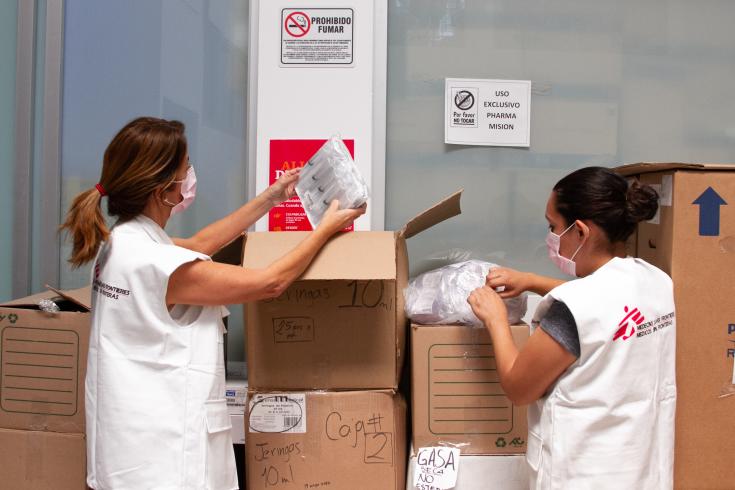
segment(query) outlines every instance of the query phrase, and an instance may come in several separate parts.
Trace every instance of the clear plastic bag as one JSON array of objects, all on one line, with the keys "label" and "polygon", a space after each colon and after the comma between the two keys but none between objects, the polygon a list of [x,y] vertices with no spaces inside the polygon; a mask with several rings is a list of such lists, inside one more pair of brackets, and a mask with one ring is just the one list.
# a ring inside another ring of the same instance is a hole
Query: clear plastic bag
[{"label": "clear plastic bag", "polygon": [[339,137],[333,136],[313,155],[301,170],[299,180],[296,186],[296,191],[301,201],[307,216],[313,228],[316,228],[332,201],[338,199],[340,209],[356,208],[366,203],[369,197],[369,190],[358,170],[345,144]]},{"label": "clear plastic bag", "polygon": [[[404,291],[406,315],[414,322],[421,324],[445,324],[482,325],[481,321],[475,316],[467,300],[473,290],[484,285],[489,270],[499,266],[488,262],[477,260],[468,260],[423,273],[412,280]],[[525,292],[517,297],[504,300],[508,310],[508,319],[511,324],[519,323],[526,313],[527,299]]]},{"label": "clear plastic bag", "polygon": [[56,313],[60,311],[60,309],[57,304],[53,301],[49,299],[43,299],[38,302],[39,309],[44,312],[49,314]]}]

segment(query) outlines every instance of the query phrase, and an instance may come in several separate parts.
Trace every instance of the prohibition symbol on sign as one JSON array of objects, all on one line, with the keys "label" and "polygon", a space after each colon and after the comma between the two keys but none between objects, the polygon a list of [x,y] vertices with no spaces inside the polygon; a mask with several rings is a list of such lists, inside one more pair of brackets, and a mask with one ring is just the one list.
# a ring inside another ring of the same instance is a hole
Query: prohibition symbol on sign
[{"label": "prohibition symbol on sign", "polygon": [[299,38],[304,36],[310,31],[311,23],[309,16],[302,12],[292,12],[285,18],[285,30],[291,37]]},{"label": "prohibition symbol on sign", "polygon": [[464,110],[468,110],[473,107],[475,102],[475,98],[473,94],[469,91],[465,90],[460,90],[462,91],[457,92],[454,98],[454,102],[457,108]]}]

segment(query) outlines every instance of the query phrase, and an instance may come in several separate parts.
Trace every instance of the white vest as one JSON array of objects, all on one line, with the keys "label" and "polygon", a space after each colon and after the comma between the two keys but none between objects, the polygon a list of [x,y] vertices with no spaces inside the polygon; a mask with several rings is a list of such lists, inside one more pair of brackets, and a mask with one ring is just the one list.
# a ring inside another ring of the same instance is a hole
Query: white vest
[{"label": "white vest", "polygon": [[674,421],[676,397],[675,372],[675,324],[672,280],[664,273],[641,259],[615,258],[589,276],[568,282],[552,290],[540,304],[534,316],[536,326],[555,299],[566,304],[576,320],[580,344],[580,358],[560,376],[545,397],[528,407],[529,434],[527,457],[531,475],[531,489],[560,490],[590,489],[597,490],[611,489],[664,490],[673,488]]},{"label": "white vest", "polygon": [[101,248],[93,269],[92,320],[86,381],[87,485],[98,490],[188,489],[229,490],[238,488],[231,434],[231,425],[226,404],[223,353],[223,307],[176,306],[169,312],[165,300],[169,276],[182,264],[196,260],[211,260],[208,256],[176,246],[157,224],[143,215],[113,228],[110,238]]}]

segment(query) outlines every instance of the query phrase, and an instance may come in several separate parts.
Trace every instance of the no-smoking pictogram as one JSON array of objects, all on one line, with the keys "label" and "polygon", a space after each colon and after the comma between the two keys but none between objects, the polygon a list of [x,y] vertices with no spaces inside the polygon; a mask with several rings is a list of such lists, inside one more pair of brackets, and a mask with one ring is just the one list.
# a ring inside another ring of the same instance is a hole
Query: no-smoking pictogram
[{"label": "no-smoking pictogram", "polygon": [[454,98],[454,102],[457,107],[462,110],[467,110],[473,107],[475,100],[474,95],[470,91],[466,90],[462,90],[457,92]]},{"label": "no-smoking pictogram", "polygon": [[290,36],[298,38],[305,36],[310,31],[311,23],[309,16],[302,12],[292,12],[286,17],[284,26],[286,31]]}]

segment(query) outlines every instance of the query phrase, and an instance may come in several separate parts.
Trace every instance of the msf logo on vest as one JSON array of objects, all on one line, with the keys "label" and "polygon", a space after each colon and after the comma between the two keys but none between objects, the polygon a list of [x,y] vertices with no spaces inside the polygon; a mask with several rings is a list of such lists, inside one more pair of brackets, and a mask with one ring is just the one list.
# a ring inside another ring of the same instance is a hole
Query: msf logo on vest
[{"label": "msf logo on vest", "polygon": [[636,308],[630,309],[627,305],[624,308],[626,315],[618,324],[618,329],[613,338],[613,342],[620,338],[624,341],[633,336],[637,326],[641,325],[645,319],[642,313]]}]

